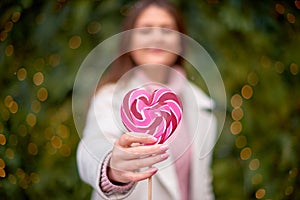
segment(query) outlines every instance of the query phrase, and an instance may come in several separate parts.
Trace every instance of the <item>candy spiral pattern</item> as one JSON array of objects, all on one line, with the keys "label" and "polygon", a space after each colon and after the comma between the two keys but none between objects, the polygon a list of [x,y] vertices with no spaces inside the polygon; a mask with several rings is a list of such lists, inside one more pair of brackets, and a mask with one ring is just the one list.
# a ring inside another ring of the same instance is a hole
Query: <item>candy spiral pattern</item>
[{"label": "candy spiral pattern", "polygon": [[121,106],[121,118],[124,125],[129,131],[150,134],[158,139],[157,144],[162,144],[170,137],[177,127],[182,117],[182,104],[178,96],[171,90],[167,88],[161,88],[156,90],[151,94],[146,90],[142,88],[130,90],[124,97],[123,102]]}]

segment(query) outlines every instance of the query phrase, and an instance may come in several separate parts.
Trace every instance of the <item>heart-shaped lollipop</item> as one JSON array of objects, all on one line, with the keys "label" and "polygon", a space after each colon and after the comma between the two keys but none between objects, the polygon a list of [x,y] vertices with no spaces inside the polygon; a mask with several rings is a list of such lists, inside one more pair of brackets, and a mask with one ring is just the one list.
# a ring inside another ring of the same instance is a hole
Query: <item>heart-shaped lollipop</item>
[{"label": "heart-shaped lollipop", "polygon": [[161,88],[156,90],[151,94],[146,90],[142,88],[138,88],[130,91],[126,94],[123,100],[123,104],[121,106],[121,117],[124,125],[129,131],[150,134],[157,138],[159,140],[155,143],[162,144],[170,137],[177,127],[182,117],[182,104],[179,98],[172,90],[165,88]]}]

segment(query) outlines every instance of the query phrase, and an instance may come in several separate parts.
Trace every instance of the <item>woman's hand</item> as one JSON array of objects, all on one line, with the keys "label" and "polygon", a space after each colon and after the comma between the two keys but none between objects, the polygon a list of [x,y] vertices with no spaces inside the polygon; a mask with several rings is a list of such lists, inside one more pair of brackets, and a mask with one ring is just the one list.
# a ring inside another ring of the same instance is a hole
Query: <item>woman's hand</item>
[{"label": "woman's hand", "polygon": [[[114,146],[108,169],[108,178],[112,181],[122,183],[134,182],[146,179],[150,177],[156,173],[158,169],[154,167],[150,167],[153,165],[167,159],[169,156],[169,154],[165,152],[168,150],[168,146],[164,144],[150,145],[145,144],[154,144],[157,140],[156,138],[150,135],[135,133],[130,132],[122,135],[115,143]],[[141,171],[142,168],[148,168],[145,170]]]}]

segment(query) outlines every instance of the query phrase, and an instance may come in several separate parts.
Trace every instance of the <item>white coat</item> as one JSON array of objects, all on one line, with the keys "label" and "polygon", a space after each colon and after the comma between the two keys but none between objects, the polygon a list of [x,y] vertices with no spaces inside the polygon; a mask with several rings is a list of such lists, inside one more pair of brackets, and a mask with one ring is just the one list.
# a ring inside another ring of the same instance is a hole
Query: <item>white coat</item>
[{"label": "white coat", "polygon": [[[117,111],[113,110],[114,101],[120,103],[121,96],[114,96],[115,84],[103,86],[93,100],[89,110],[83,136],[79,144],[77,151],[77,162],[80,176],[83,180],[94,188],[91,199],[118,199],[141,200],[147,199],[147,180],[138,182],[127,194],[117,194],[108,196],[100,189],[99,185],[101,165],[107,154],[112,150],[114,141],[123,133],[120,126],[121,123]],[[185,116],[188,122],[188,125],[194,133],[192,145],[191,172],[191,189],[190,200],[205,200],[214,199],[212,187],[212,180],[210,167],[212,156],[211,150],[216,141],[216,120],[214,116],[210,111],[213,107],[213,102],[196,86],[190,83],[192,93],[187,90],[183,90],[181,97],[183,103]],[[174,165],[169,165],[165,163],[173,161],[171,156],[168,160],[157,165],[159,171],[152,177],[153,191],[153,200],[180,200],[179,188]]]}]

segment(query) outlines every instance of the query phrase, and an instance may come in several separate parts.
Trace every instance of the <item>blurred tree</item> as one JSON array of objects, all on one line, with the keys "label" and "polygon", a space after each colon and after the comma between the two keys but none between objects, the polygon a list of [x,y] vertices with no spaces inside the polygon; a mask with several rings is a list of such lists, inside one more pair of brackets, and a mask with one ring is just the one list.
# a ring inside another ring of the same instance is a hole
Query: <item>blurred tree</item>
[{"label": "blurred tree", "polygon": [[[213,164],[214,184],[216,199],[300,199],[299,156],[300,148],[297,144],[300,139],[300,91],[296,88],[300,83],[299,70],[300,60],[299,51],[300,1],[276,1],[270,0],[262,1],[216,0],[196,1],[172,0],[181,8],[188,27],[189,35],[203,45],[212,56],[220,70],[224,80],[228,97],[228,117],[222,134],[216,145]],[[91,188],[81,181],[77,172],[75,156],[79,139],[72,118],[71,97],[73,84],[76,73],[85,56],[100,42],[120,31],[119,25],[132,1],[100,0],[89,1],[81,0],[68,1],[64,0],[51,1],[33,0],[2,0],[0,4],[0,126],[0,191],[1,199],[78,199],[89,199]]]}]

